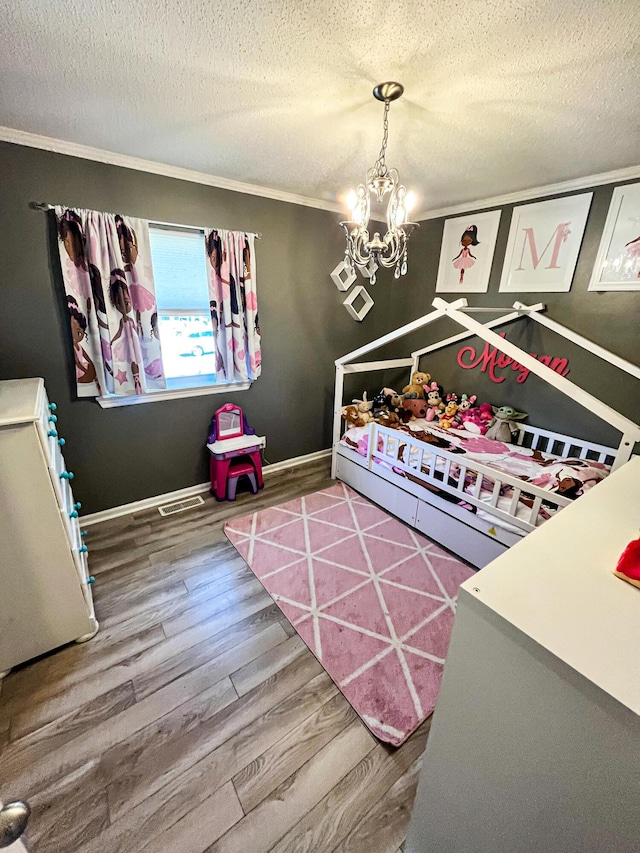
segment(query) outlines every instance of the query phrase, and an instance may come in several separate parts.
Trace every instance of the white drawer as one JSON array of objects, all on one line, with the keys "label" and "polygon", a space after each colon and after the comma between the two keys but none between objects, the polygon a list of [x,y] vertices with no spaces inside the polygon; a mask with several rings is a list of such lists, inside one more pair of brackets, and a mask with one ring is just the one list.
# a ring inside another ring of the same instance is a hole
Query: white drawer
[{"label": "white drawer", "polygon": [[60,447],[58,443],[59,439],[50,439],[53,443],[50,449],[50,462],[51,466],[59,475],[66,470],[64,458]]},{"label": "white drawer", "polygon": [[89,577],[88,564],[86,556],[86,552],[81,552],[78,546],[72,549],[74,561],[81,581],[84,585]]},{"label": "white drawer", "polygon": [[58,452],[49,466],[49,471],[58,503],[60,507],[68,513],[72,513],[76,509],[72,489],[70,483],[73,478],[73,473],[70,477],[66,476],[71,473],[66,470],[64,459],[61,453]]},{"label": "white drawer", "polygon": [[71,512],[65,507],[61,511],[66,534],[69,541],[70,548],[79,548],[81,537],[79,527],[78,518],[72,516]]},{"label": "white drawer", "polygon": [[73,532],[78,526],[78,508],[73,495],[72,489],[68,480],[61,479],[56,474],[58,482],[58,487],[61,493],[61,512],[70,543],[74,543],[76,534]]},{"label": "white drawer", "polygon": [[88,564],[87,553],[79,551],[78,549],[73,549],[72,554],[81,587],[91,615],[94,615],[92,592]]},{"label": "white drawer", "polygon": [[66,477],[61,475],[66,474],[66,466],[60,443],[64,444],[64,440],[60,436],[57,428],[58,423],[55,404],[49,404],[46,395],[43,393],[43,403],[40,413],[40,417],[36,424],[38,433],[44,452],[57,500],[59,505],[68,512],[72,512],[74,508],[74,500],[69,488],[65,488]]},{"label": "white drawer", "polygon": [[[70,550],[81,587],[86,601],[93,615],[93,609],[91,587],[89,583],[88,550],[80,527],[79,518],[70,516],[66,509],[61,509],[60,511]],[[65,497],[65,504],[74,499],[68,483],[63,482],[63,493]]]},{"label": "white drawer", "polygon": [[50,464],[53,462],[56,449],[58,449],[58,422],[57,407],[53,404],[49,404],[46,393],[43,396],[44,403],[40,411],[40,417],[37,423],[38,431],[46,454]]}]

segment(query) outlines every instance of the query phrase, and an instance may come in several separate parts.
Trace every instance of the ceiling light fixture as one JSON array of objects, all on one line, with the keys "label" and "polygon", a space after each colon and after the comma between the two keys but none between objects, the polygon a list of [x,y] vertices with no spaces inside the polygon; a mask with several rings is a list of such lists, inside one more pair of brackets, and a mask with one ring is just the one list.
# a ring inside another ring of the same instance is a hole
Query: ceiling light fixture
[{"label": "ceiling light fixture", "polygon": [[[387,169],[385,158],[388,136],[388,114],[391,102],[399,98],[404,93],[404,87],[395,81],[378,84],[373,90],[374,97],[384,103],[383,136],[380,152],[374,165],[367,173],[366,182],[350,192],[347,201],[351,211],[351,219],[339,223],[345,228],[346,238],[345,266],[350,274],[355,275],[355,266],[361,267],[374,285],[378,267],[395,267],[394,278],[398,278],[407,273],[407,242],[417,224],[407,220],[415,202],[414,195],[400,183],[397,169]],[[381,205],[384,198],[390,192],[386,212],[387,231],[382,239],[378,231],[370,238],[369,227],[372,192]]]}]

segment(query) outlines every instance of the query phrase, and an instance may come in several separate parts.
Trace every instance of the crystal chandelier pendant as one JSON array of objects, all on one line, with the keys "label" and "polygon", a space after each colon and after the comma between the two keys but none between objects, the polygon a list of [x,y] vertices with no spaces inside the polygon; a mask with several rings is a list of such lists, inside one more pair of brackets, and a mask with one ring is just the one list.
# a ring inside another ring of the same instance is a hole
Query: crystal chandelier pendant
[{"label": "crystal chandelier pendant", "polygon": [[[379,155],[373,167],[367,172],[366,181],[349,194],[348,204],[351,210],[351,219],[339,223],[344,227],[346,239],[345,266],[352,270],[357,266],[368,271],[371,284],[376,282],[376,271],[380,266],[388,268],[395,267],[394,276],[396,280],[407,273],[407,243],[411,233],[419,224],[408,220],[414,201],[413,196],[400,182],[397,170],[387,168],[385,159],[388,136],[388,115],[391,102],[399,98],[404,90],[401,84],[392,82],[377,85],[373,91],[374,97],[384,103],[383,138]],[[388,196],[386,215],[386,230],[383,237],[375,231],[372,239],[369,233],[369,226],[372,194],[380,204]]]}]

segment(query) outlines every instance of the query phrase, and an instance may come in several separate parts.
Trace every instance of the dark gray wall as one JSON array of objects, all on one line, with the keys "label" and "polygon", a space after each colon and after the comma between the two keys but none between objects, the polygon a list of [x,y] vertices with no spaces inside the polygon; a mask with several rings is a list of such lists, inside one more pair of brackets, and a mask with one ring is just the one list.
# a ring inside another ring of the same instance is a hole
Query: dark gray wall
[{"label": "dark gray wall", "polygon": [[[398,282],[385,270],[370,289],[376,303],[361,325],[349,318],[328,275],[345,251],[338,216],[326,212],[0,142],[0,299],[0,378],[44,376],[51,399],[58,403],[61,429],[67,439],[66,459],[77,475],[74,488],[88,513],[202,482],[208,478],[204,443],[213,411],[227,399],[242,405],[253,427],[267,436],[266,458],[272,462],[330,447],[334,358],[432,310],[444,219],[425,221],[412,237],[408,275]],[[104,410],[92,401],[73,399],[73,368],[64,345],[67,323],[48,216],[27,209],[31,199],[123,213],[150,219],[262,232],[263,240],[257,243],[258,286],[264,363],[262,376],[248,392],[161,402]],[[545,301],[552,317],[633,362],[640,362],[640,293],[587,293],[587,287],[614,186],[596,188],[572,289],[567,294],[522,294],[523,302]],[[476,370],[464,371],[455,364],[456,347],[424,359],[424,367],[448,389],[473,394],[498,405],[509,403],[530,413],[529,422],[608,443],[617,441],[617,433],[532,375],[520,386],[513,375],[497,386]],[[545,330],[519,320],[507,337],[533,352],[570,357],[570,378],[634,420],[640,421],[639,383]],[[512,209],[509,205],[503,210],[488,294],[468,296],[471,304],[509,306],[515,296],[497,293]],[[401,355],[459,329],[441,322],[386,349],[385,354]],[[379,377],[349,377],[345,397],[381,386]],[[386,383],[405,384],[404,374],[385,376]]]},{"label": "dark gray wall", "polygon": [[[335,358],[389,330],[391,321],[384,297],[389,294],[382,277],[375,290],[376,303],[362,324],[353,321],[341,304],[343,298],[328,276],[344,253],[344,238],[336,214],[10,144],[0,144],[0,379],[43,376],[51,399],[58,403],[60,430],[67,440],[65,455],[69,466],[75,473],[74,490],[88,513],[207,481],[205,441],[213,411],[229,399],[243,407],[253,428],[267,436],[266,458],[272,462],[329,447]],[[31,199],[121,213],[163,221],[262,232],[256,251],[263,362],[262,376],[247,392],[160,402],[103,410],[93,401],[73,399],[73,373],[64,343],[67,325],[48,215],[28,210]]]},{"label": "dark gray wall", "polygon": [[[587,291],[614,185],[593,188],[593,198],[571,291],[567,293],[544,293],[502,294],[498,291],[513,206],[503,206],[488,292],[484,294],[441,294],[448,302],[465,295],[471,305],[509,307],[517,300],[530,304],[545,302],[548,316],[635,364],[640,364],[640,291],[596,293]],[[462,343],[423,357],[421,367],[433,375],[448,391],[478,395],[479,399],[499,405],[509,404],[528,413],[530,423],[600,442],[618,444],[620,434],[532,374],[522,385],[516,382],[517,374],[510,370],[498,372],[508,377],[502,384],[495,384],[478,369],[464,370],[456,364],[456,355]],[[640,423],[640,389],[638,381],[551,332],[527,320],[519,320],[497,331],[507,331],[507,339],[531,352],[569,358],[570,379],[634,421]],[[434,298],[444,218],[423,221],[411,240],[409,275],[395,289],[390,308],[393,327],[429,312]],[[385,354],[401,355],[461,330],[456,324],[443,320],[385,349]],[[388,384],[399,384],[406,376],[386,375]],[[475,338],[466,342],[482,350],[484,343]]]}]

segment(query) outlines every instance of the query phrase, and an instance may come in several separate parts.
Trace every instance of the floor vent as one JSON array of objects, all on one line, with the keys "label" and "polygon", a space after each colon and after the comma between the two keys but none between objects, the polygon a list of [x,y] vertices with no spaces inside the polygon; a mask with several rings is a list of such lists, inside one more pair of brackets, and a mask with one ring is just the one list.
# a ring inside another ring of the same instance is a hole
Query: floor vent
[{"label": "floor vent", "polygon": [[168,504],[158,507],[158,510],[161,516],[169,516],[204,504],[204,499],[200,496],[196,496],[184,500]]}]

